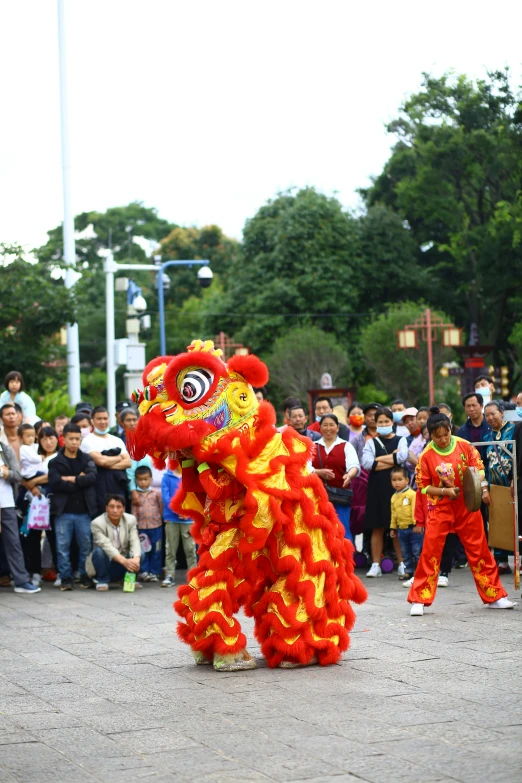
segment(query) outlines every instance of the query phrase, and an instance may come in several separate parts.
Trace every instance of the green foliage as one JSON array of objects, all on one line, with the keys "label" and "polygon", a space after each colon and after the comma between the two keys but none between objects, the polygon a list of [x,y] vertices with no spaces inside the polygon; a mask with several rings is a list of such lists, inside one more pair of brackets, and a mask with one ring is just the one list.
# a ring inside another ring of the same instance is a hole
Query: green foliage
[{"label": "green foliage", "polygon": [[90,402],[94,405],[100,404],[104,404],[106,400],[107,380],[106,372],[99,368],[94,368],[87,372],[81,372],[81,381],[82,399]]},{"label": "green foliage", "polygon": [[[109,208],[105,213],[91,211],[75,216],[77,269],[82,274],[75,286],[75,295],[77,299],[81,368],[101,367],[105,362],[105,278],[103,270],[103,256],[110,247],[116,261],[128,263],[150,263],[142,245],[148,243],[151,249],[174,228],[173,224],[159,217],[155,209],[146,207],[137,201],[126,206]],[[62,226],[48,232],[48,243],[35,251],[40,263],[54,269],[62,268],[63,246]],[[136,272],[134,279],[142,287],[145,298],[156,309],[155,275],[148,272]],[[115,305],[116,337],[125,337],[126,303],[125,294],[117,294]]]},{"label": "green foliage", "polygon": [[[411,302],[386,306],[385,311],[364,328],[361,333],[361,346],[366,362],[374,371],[376,387],[387,393],[389,398],[402,397],[410,404],[425,404],[428,397],[428,374],[427,345],[420,340],[419,349],[397,349],[396,331],[403,328],[408,324],[411,324],[425,312],[425,307]],[[433,354],[435,374],[444,362],[453,360],[455,356],[451,349],[442,349],[439,342],[433,342]],[[434,311],[434,315],[441,316],[447,323],[448,317],[442,312]]]},{"label": "green foliage", "polygon": [[380,311],[383,302],[396,302],[419,295],[425,290],[429,282],[425,271],[419,264],[419,249],[411,231],[403,225],[403,220],[392,209],[378,204],[370,207],[365,215],[358,220],[358,244],[360,259],[358,289],[358,308],[360,312]]},{"label": "green foliage", "polygon": [[421,90],[404,102],[397,119],[390,123],[387,130],[397,136],[397,142],[383,172],[365,194],[368,205],[385,204],[408,221],[413,238],[425,250],[420,261],[429,284],[423,292],[432,304],[446,308],[459,325],[478,324],[482,343],[492,343],[499,349],[506,348],[506,338],[518,318],[518,303],[513,297],[513,282],[522,275],[522,248],[520,244],[522,217],[520,186],[522,179],[522,129],[521,94],[512,91],[507,71],[492,73],[475,83],[463,76],[445,75],[437,79],[425,74]]},{"label": "green foliage", "polygon": [[62,384],[58,386],[52,378],[47,378],[43,382],[37,389],[33,389],[28,392],[34,401],[36,406],[37,415],[42,419],[50,422],[54,427],[54,419],[58,416],[64,414],[70,416],[74,415],[74,409],[69,404],[69,400],[67,386]]},{"label": "green foliage", "polygon": [[62,326],[75,318],[75,300],[60,279],[53,279],[48,268],[41,264],[25,261],[21,247],[0,243],[0,379],[9,371],[16,369],[22,372],[27,386],[40,385],[45,377],[63,378],[64,350],[60,344],[59,333]]},{"label": "green foliage", "polygon": [[462,395],[458,390],[456,382],[454,378],[445,380],[442,384],[437,378],[437,384],[435,405],[443,402],[450,406],[453,414],[453,421],[456,426],[462,425],[467,418],[462,405]]},{"label": "green foliage", "polygon": [[[200,229],[195,227],[175,227],[161,242],[161,246],[158,252],[162,256],[162,261],[173,260],[208,259],[213,272],[221,278],[226,280],[231,264],[239,258],[240,252],[240,245],[236,240],[226,237],[220,228],[214,224]],[[180,267],[166,271],[171,280],[171,285],[166,295],[166,303],[171,302],[180,307],[188,297],[199,297],[204,290],[199,287],[196,276],[198,267]]]},{"label": "green foliage", "polygon": [[242,256],[231,263],[224,296],[215,304],[220,308],[206,320],[207,331],[214,333],[223,330],[258,353],[269,351],[274,341],[294,327],[315,325],[341,339],[346,336],[351,323],[350,312],[356,310],[357,290],[354,277],[357,273],[357,238],[356,221],[345,212],[337,200],[319,193],[310,187],[293,194],[287,191],[265,205],[245,224]]},{"label": "green foliage", "polygon": [[386,392],[376,386],[372,383],[366,383],[357,386],[356,397],[358,402],[362,404],[368,404],[372,402],[378,403],[382,405],[389,405],[393,398]]},{"label": "green foliage", "polygon": [[347,354],[339,344],[334,335],[326,333],[316,327],[311,327],[296,327],[277,339],[270,354],[266,359],[270,374],[270,392],[271,400],[276,402],[290,395],[298,397],[306,404],[308,390],[320,388],[321,375],[326,372],[330,373],[334,386],[347,386],[350,379],[350,369]]}]

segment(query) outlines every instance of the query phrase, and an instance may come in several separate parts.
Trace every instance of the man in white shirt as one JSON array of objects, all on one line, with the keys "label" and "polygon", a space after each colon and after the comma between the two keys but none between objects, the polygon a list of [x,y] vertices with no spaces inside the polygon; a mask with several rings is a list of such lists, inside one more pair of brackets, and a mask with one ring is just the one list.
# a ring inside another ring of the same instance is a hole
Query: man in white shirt
[{"label": "man in white shirt", "polygon": [[125,470],[131,466],[131,460],[122,439],[109,433],[109,414],[104,406],[98,406],[93,409],[92,416],[94,431],[85,437],[81,444],[81,450],[90,455],[98,469],[96,482],[97,506],[97,514],[103,514],[106,506],[106,495],[111,494],[123,495],[127,500],[128,492],[128,484]]}]

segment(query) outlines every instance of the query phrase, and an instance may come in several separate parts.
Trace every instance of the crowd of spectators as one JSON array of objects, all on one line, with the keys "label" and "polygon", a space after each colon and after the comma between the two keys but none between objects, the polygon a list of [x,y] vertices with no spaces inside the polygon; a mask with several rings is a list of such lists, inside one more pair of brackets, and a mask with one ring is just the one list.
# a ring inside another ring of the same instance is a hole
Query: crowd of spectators
[{"label": "crowd of spectators", "polygon": [[[126,435],[137,426],[139,414],[131,401],[124,400],[116,406],[117,426],[110,430],[108,409],[81,401],[72,417],[62,414],[50,422],[40,419],[33,400],[25,393],[22,374],[10,371],[5,380],[5,389],[0,407],[0,587],[13,586],[16,593],[37,593],[43,581],[51,582],[63,591],[92,587],[101,592],[108,591],[110,582],[123,580],[126,573],[136,573],[138,589],[145,582],[161,582],[162,588],[174,585],[179,543],[188,568],[196,564],[196,546],[190,534],[191,520],[177,515],[169,505],[179,485],[179,475],[173,470],[157,471],[149,456],[139,461],[132,460],[126,448]],[[49,563],[42,565],[46,550]]]},{"label": "crowd of spectators", "polygon": [[[168,588],[175,584],[176,563],[184,560],[189,568],[196,564],[197,550],[190,533],[191,519],[179,517],[169,506],[180,485],[180,475],[172,470],[157,471],[149,457],[132,461],[126,446],[127,435],[136,428],[140,414],[131,401],[123,400],[116,407],[117,426],[110,430],[108,409],[85,402],[78,403],[74,416],[58,415],[53,422],[41,420],[19,372],[13,371],[5,377],[5,391],[0,397],[0,503],[1,513],[0,556],[0,587],[14,586],[15,592],[37,593],[45,580],[64,591],[93,588],[101,592],[108,592],[110,583],[123,581],[126,574],[136,574],[138,588],[148,581]],[[348,539],[357,544],[356,564],[367,568],[367,578],[379,577],[394,570],[405,586],[410,586],[421,550],[427,511],[424,501],[416,496],[415,467],[430,438],[426,425],[429,414],[428,407],[417,408],[398,398],[389,407],[373,402],[334,406],[327,395],[315,398],[312,423],[306,408],[297,397],[288,397],[283,403],[283,427],[290,427],[313,442],[310,467],[322,480]],[[475,391],[462,399],[467,421],[453,433],[471,442],[492,442],[479,449],[485,465],[488,485],[510,486],[513,480],[513,458],[497,447],[496,441],[516,440],[522,450],[522,392],[514,406],[492,399],[495,385],[486,375],[478,377]],[[466,556],[455,533],[447,539],[437,584],[447,587],[451,568],[466,566]],[[501,574],[510,573],[509,551],[497,549],[494,554]],[[34,525],[33,510],[40,502],[48,512],[43,525]],[[505,409],[515,407],[520,423],[505,421]],[[485,492],[482,510],[486,531],[489,493]],[[451,407],[440,402],[438,408],[452,420]],[[266,389],[255,389],[258,399],[266,398]]]}]

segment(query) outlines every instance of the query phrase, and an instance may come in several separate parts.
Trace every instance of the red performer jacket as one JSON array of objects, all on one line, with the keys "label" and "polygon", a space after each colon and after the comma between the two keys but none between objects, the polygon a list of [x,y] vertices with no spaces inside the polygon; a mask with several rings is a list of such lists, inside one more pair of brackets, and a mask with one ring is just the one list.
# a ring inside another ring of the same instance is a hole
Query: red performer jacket
[{"label": "red performer jacket", "polygon": [[432,441],[421,454],[416,467],[415,476],[418,489],[428,497],[428,508],[432,508],[438,505],[452,503],[451,499],[446,496],[432,496],[427,493],[427,489],[430,485],[436,487],[462,487],[464,473],[467,467],[476,467],[484,477],[484,466],[477,450],[470,442],[452,435],[448,449],[444,451],[438,450]]}]

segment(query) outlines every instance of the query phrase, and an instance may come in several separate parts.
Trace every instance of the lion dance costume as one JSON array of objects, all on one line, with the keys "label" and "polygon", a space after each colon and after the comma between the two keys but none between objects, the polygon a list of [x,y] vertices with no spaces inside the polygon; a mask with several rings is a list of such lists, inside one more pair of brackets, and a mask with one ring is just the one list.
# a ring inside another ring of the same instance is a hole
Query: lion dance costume
[{"label": "lion dance costume", "polygon": [[144,391],[134,393],[142,416],[128,446],[135,460],[149,453],[158,467],[179,465],[182,475],[181,487],[171,504],[176,513],[195,519],[191,532],[199,546],[199,564],[188,573],[189,584],[180,587],[175,608],[182,619],[177,628],[180,638],[191,646],[197,663],[214,663],[214,668],[227,668],[226,661],[236,661],[229,669],[255,667],[246,650],[246,638],[235,615],[242,605],[247,616],[254,616],[256,638],[270,667],[304,665],[317,661],[320,665],[334,664],[349,645],[349,634],[356,618],[350,602],[362,603],[368,595],[354,572],[353,549],[329,501],[321,480],[309,469],[311,442],[290,428],[279,433],[275,428],[275,413],[269,402],[258,403],[251,385],[262,386],[269,380],[266,366],[254,355],[234,356],[225,364],[212,342],[197,341],[176,357],[162,356],[149,363],[143,374]]}]

